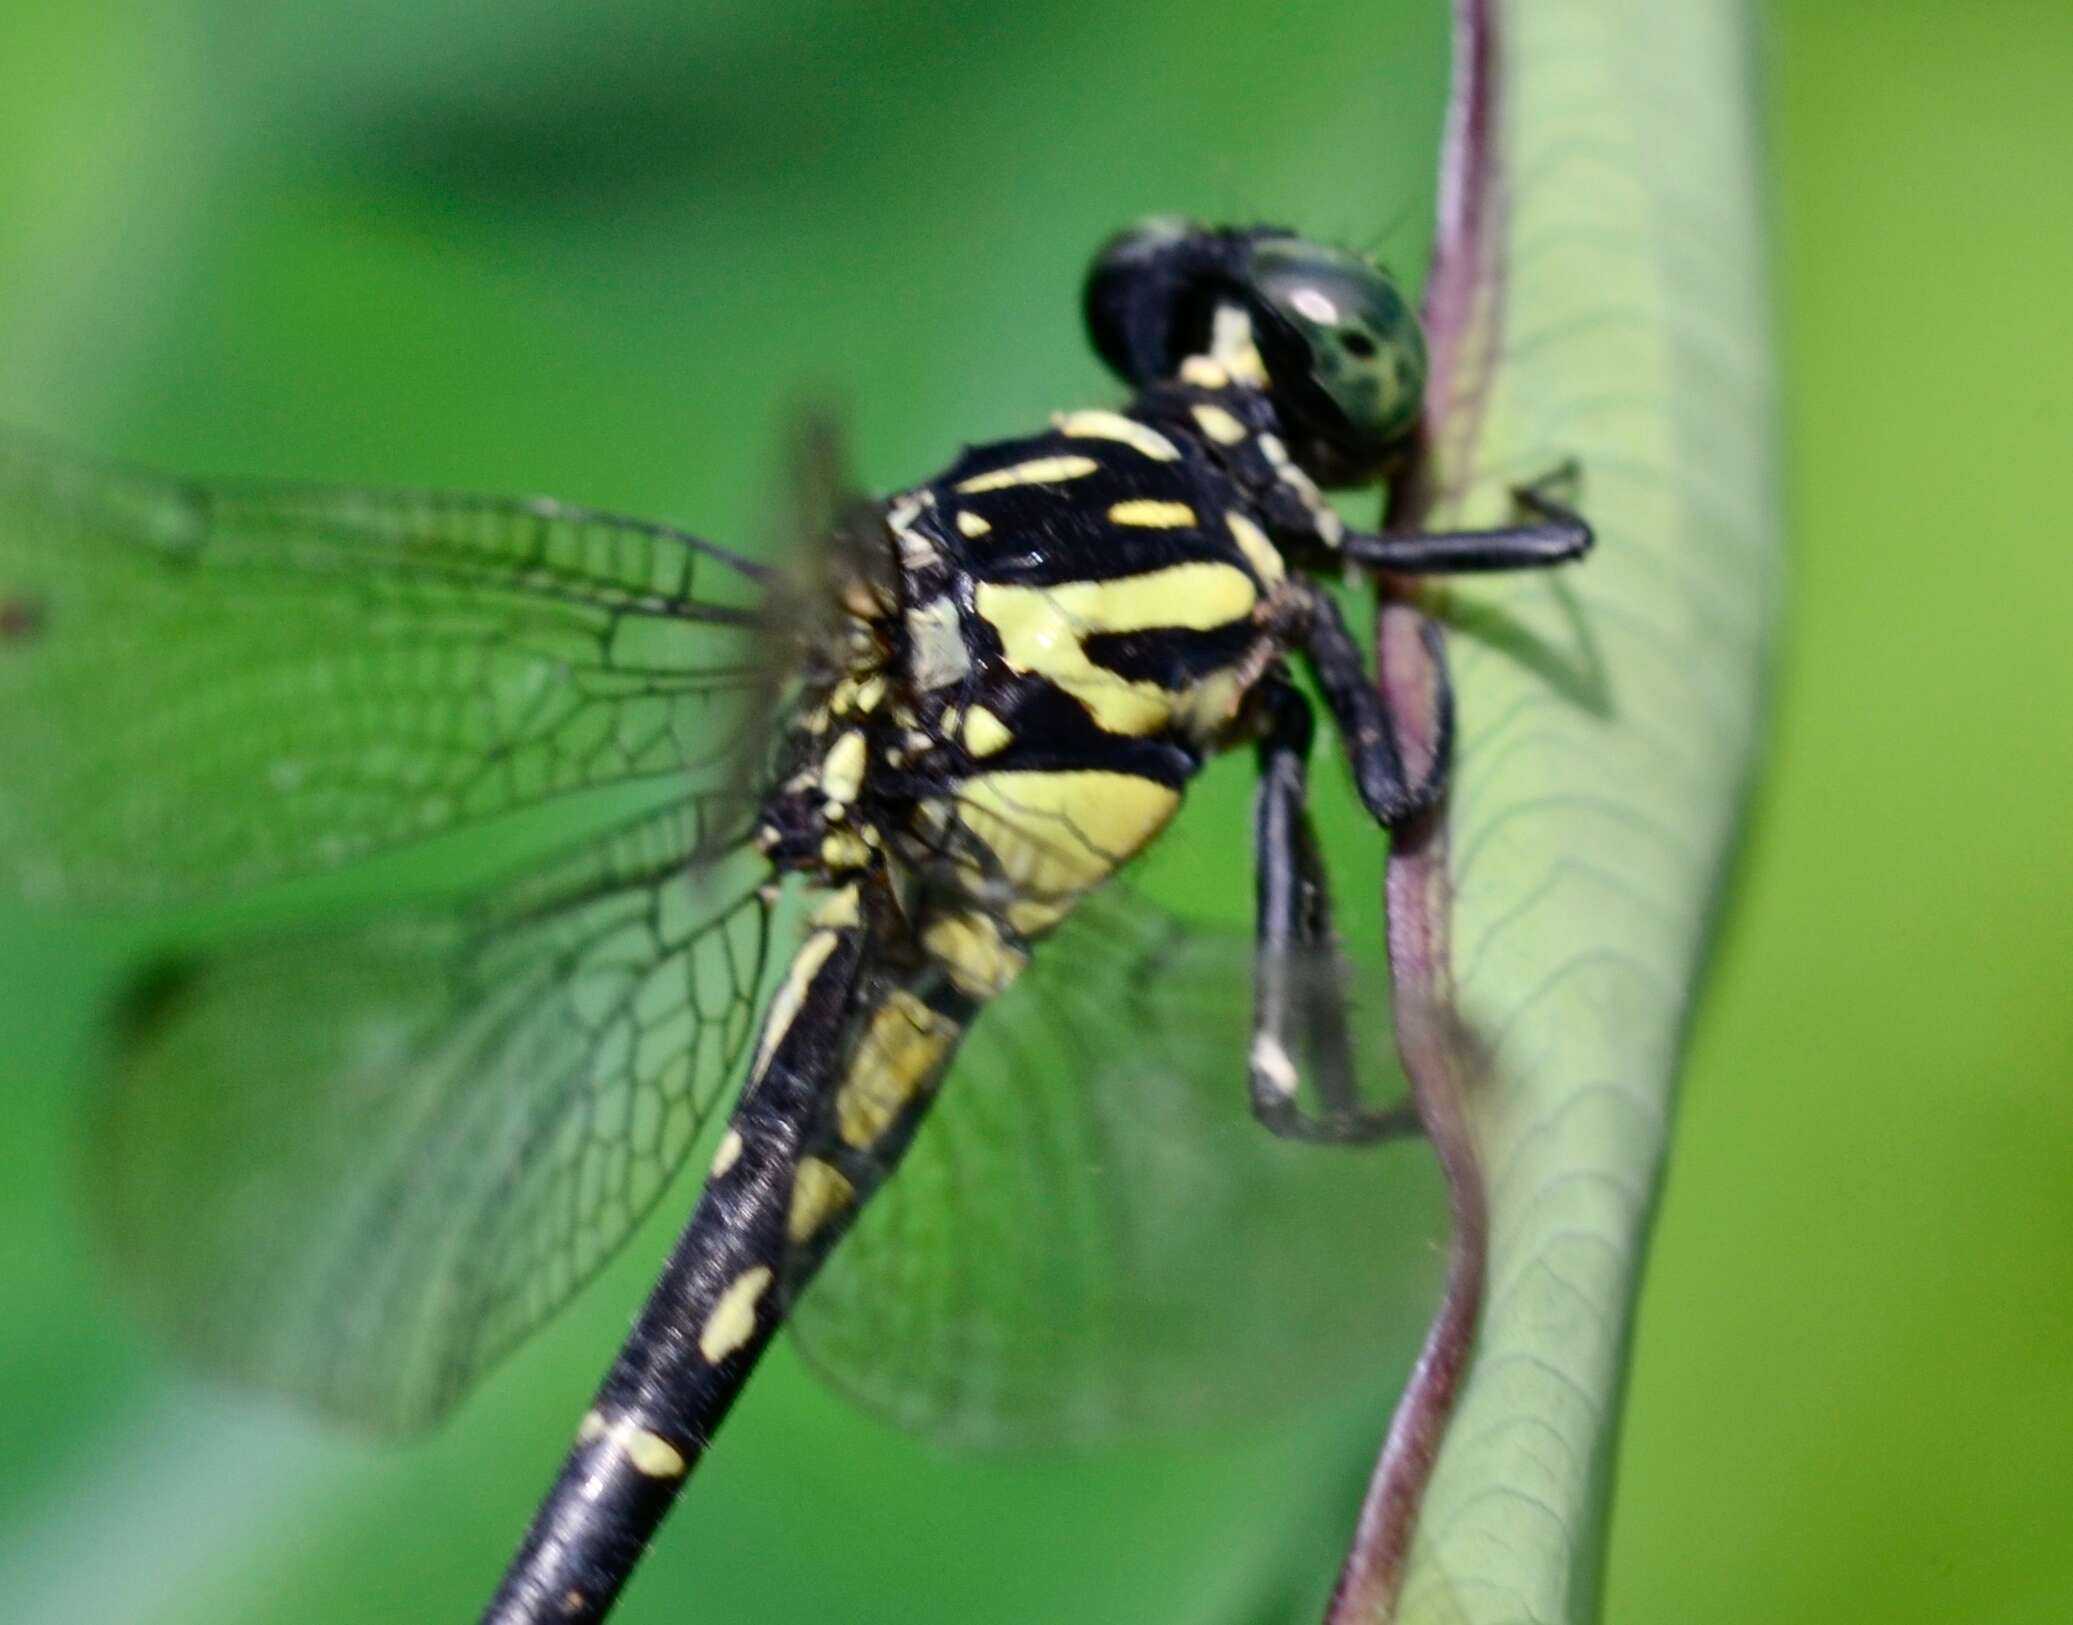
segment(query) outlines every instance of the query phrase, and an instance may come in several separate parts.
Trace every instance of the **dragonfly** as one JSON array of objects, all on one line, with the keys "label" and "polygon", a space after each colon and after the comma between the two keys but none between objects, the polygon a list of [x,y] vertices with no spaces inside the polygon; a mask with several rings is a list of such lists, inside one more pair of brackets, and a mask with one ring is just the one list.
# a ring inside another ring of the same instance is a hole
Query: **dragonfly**
[{"label": "dragonfly", "polygon": [[[1038,434],[965,449],[945,470],[882,500],[856,494],[825,434],[801,457],[794,503],[815,544],[781,567],[670,526],[543,501],[168,478],[0,436],[0,875],[15,893],[61,904],[170,903],[263,886],[618,787],[653,790],[642,810],[491,883],[170,957],[130,992],[98,1125],[106,1232],[145,1315],[203,1365],[343,1420],[399,1433],[437,1422],[515,1345],[595,1276],[719,1125],[695,1207],[483,1616],[498,1623],[606,1614],[776,1332],[790,1321],[837,1384],[910,1425],[967,1434],[1085,1431],[1234,1391],[1194,1372],[1219,1351],[1259,1384],[1301,1379],[1295,1324],[1329,1323],[1356,1346],[1370,1325],[1359,1259],[1375,1209],[1372,1165],[1320,1148],[1373,1145],[1414,1129],[1380,1020],[1354,997],[1308,795],[1315,687],[1373,824],[1393,832],[1444,794],[1452,707],[1441,679],[1438,750],[1417,770],[1329,586],[1337,580],[1554,567],[1589,551],[1589,525],[1540,486],[1507,528],[1431,535],[1350,528],[1321,492],[1394,479],[1418,432],[1426,350],[1405,292],[1379,262],[1283,230],[1152,218],[1103,245],[1083,287],[1087,328],[1128,402],[1061,413]],[[1243,746],[1256,753],[1251,940],[1190,929],[1116,877],[1166,829],[1205,762]],[[1235,1329],[1240,1300],[1272,1300],[1275,1331],[1248,1346]]]}]

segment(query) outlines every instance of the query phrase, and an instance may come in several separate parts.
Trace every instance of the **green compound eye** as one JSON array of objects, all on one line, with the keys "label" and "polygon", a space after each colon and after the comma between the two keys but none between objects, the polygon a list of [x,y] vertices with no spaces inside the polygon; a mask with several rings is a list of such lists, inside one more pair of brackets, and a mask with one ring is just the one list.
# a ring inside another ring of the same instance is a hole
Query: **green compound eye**
[{"label": "green compound eye", "polygon": [[1425,344],[1414,312],[1393,277],[1362,256],[1290,237],[1267,237],[1253,243],[1245,275],[1258,343],[1277,392],[1293,408],[1300,427],[1325,444],[1333,462],[1351,475],[1374,467],[1415,427],[1420,412],[1427,368]]}]

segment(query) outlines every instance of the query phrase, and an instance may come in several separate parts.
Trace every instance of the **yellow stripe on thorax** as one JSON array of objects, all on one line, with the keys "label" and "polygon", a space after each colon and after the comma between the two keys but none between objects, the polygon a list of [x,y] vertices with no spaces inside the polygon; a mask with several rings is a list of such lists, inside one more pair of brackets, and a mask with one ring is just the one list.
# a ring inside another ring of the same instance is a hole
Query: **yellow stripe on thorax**
[{"label": "yellow stripe on thorax", "polygon": [[1133,773],[1086,769],[1005,771],[979,775],[963,784],[955,813],[966,829],[992,853],[1015,899],[1003,910],[1010,926],[1027,938],[1053,926],[1079,897],[1101,883],[1160,832],[1179,807],[1180,791]]},{"label": "yellow stripe on thorax", "polygon": [[1077,698],[1104,731],[1139,738],[1168,727],[1180,697],[1156,684],[1127,679],[1092,662],[1082,641],[1091,635],[1165,629],[1210,630],[1250,618],[1259,598],[1253,580],[1234,564],[1197,561],[1123,578],[1036,587],[980,583],[975,598],[975,610],[999,633],[1005,662],[1016,671],[1042,676]]},{"label": "yellow stripe on thorax", "polygon": [[876,1143],[914,1098],[934,1084],[961,1034],[956,1023],[928,1007],[906,989],[895,989],[869,1020],[850,1057],[848,1069],[836,1097],[836,1123],[842,1141],[862,1150]]},{"label": "yellow stripe on thorax", "polygon": [[1185,502],[1154,499],[1130,499],[1113,504],[1106,514],[1111,523],[1129,526],[1149,528],[1180,528],[1193,526],[1196,522],[1195,510]]},{"label": "yellow stripe on thorax", "polygon": [[1064,436],[1076,438],[1099,438],[1127,445],[1149,459],[1156,461],[1176,461],[1181,456],[1178,448],[1165,436],[1147,425],[1117,413],[1103,410],[1084,410],[1054,416],[1054,425]]},{"label": "yellow stripe on thorax", "polygon": [[1232,509],[1225,518],[1234,541],[1262,581],[1272,586],[1286,579],[1286,566],[1279,552],[1259,525],[1243,513]]},{"label": "yellow stripe on thorax", "polygon": [[1023,485],[1060,483],[1094,473],[1099,466],[1094,459],[1081,455],[1061,455],[1035,459],[969,478],[958,483],[955,488],[959,493],[976,494]]}]

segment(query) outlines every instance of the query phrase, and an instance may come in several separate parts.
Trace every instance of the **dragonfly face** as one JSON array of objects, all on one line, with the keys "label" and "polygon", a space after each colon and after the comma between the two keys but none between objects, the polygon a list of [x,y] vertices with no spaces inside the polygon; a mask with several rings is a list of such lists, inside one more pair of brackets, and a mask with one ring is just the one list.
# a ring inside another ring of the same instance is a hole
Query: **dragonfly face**
[{"label": "dragonfly face", "polygon": [[[1043,433],[982,447],[881,504],[822,491],[829,532],[801,615],[764,568],[672,528],[548,503],[164,480],[0,436],[0,743],[18,769],[0,792],[0,873],[43,896],[139,901],[276,880],[559,796],[652,781],[666,802],[497,888],[185,962],[136,1007],[106,1105],[109,1235],[146,1310],[208,1364],[347,1418],[403,1429],[437,1419],[500,1354],[587,1281],[654,1202],[746,1062],[746,1077],[693,1215],[490,1610],[500,1621],[601,1615],[780,1323],[910,1147],[939,1094],[988,1113],[1091,1114],[1052,1161],[1043,1122],[980,1149],[954,1107],[918,1151],[940,1194],[902,1209],[900,1264],[862,1233],[827,1285],[871,1326],[896,1308],[961,1348],[1035,1348],[1066,1368],[1069,1322],[1105,1305],[1080,1376],[1156,1410],[1190,1336],[1211,1359],[1244,1345],[1225,1313],[1259,1283],[1262,1367],[1287,1372],[1296,1284],[1350,1227],[1344,1211],[1306,1231],[1296,1210],[1331,1179],[1263,1135],[1200,1157],[1193,1102],[1159,1082],[1200,1077],[1291,1139],[1371,1141],[1403,1125],[1362,1098],[1361,1063],[1391,1048],[1373,1024],[1354,1043],[1321,856],[1304,807],[1312,716],[1289,666],[1309,665],[1375,820],[1390,827],[1432,805],[1445,773],[1407,774],[1390,713],[1312,565],[1413,570],[1550,564],[1588,545],[1573,517],[1467,539],[1349,534],[1317,486],[1384,466],[1412,429],[1423,363],[1415,321],[1377,267],[1271,229],[1215,230],[1164,219],[1125,233],[1098,258],[1085,295],[1096,344],[1137,393],[1126,406],[1061,413]],[[1237,980],[1188,995],[1182,935],[1111,881],[1167,824],[1206,759],[1248,741],[1259,749],[1257,935]],[[925,1239],[952,1277],[1033,1244],[1102,1261],[952,1312],[914,1265]],[[820,902],[757,1026],[777,872],[809,881]],[[959,1424],[1030,1413],[1035,1392],[967,1351]],[[1150,1286],[1181,1237],[1228,1236],[1203,1295],[1170,1302]],[[743,797],[738,764],[762,742],[773,665],[791,675],[768,787]],[[878,1330],[827,1361],[866,1391],[897,1365],[901,1338]],[[1037,1065],[1006,1036],[1034,1012],[1076,1062]],[[117,644],[160,661],[158,680],[117,687],[104,651]],[[1126,1183],[1068,1222],[1091,1169]],[[1252,1016],[1228,1042],[1190,1044],[1231,1008]],[[1338,1324],[1340,1282],[1301,1321]]]},{"label": "dragonfly face", "polygon": [[1273,398],[1279,432],[1304,470],[1327,487],[1370,482],[1402,451],[1419,418],[1426,373],[1426,350],[1417,318],[1392,276],[1374,260],[1269,227],[1209,232],[1184,220],[1161,218],[1142,223],[1112,240],[1097,259],[1085,290],[1089,324],[1099,347],[1121,376],[1142,387],[1172,374],[1190,357],[1212,351],[1218,317],[1240,314],[1264,372],[1253,379]]}]

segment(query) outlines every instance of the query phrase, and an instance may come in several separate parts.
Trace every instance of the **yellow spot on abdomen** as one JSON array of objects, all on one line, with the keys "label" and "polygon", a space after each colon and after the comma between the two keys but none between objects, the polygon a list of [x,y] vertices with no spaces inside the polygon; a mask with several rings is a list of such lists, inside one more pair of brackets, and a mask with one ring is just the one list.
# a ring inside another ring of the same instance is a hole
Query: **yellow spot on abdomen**
[{"label": "yellow spot on abdomen", "polygon": [[717,1178],[725,1175],[737,1162],[744,1148],[743,1138],[738,1130],[730,1128],[719,1143],[711,1165],[710,1177]]},{"label": "yellow spot on abdomen", "polygon": [[595,1409],[586,1414],[578,1431],[578,1442],[586,1444],[608,1439],[623,1453],[638,1472],[649,1478],[669,1479],[683,1477],[689,1468],[683,1453],[660,1435],[625,1418],[609,1420]]},{"label": "yellow spot on abdomen", "polygon": [[1023,485],[1062,483],[1095,472],[1098,466],[1092,458],[1076,455],[1061,455],[1036,459],[963,480],[954,488],[961,493],[975,494]]},{"label": "yellow spot on abdomen", "polygon": [[825,869],[836,874],[864,867],[870,859],[870,849],[864,838],[852,831],[829,832],[823,839],[820,850],[820,859]]},{"label": "yellow spot on abdomen", "polygon": [[827,753],[822,773],[822,786],[829,799],[846,805],[856,799],[868,761],[866,741],[861,731],[851,730],[841,735]]},{"label": "yellow spot on abdomen", "polygon": [[860,918],[860,888],[852,884],[831,893],[814,912],[811,922],[818,927],[841,927],[858,925]]},{"label": "yellow spot on abdomen", "polygon": [[749,1081],[751,1086],[762,1072],[796,1016],[812,981],[831,955],[838,941],[835,930],[817,929],[801,945],[766,1015],[763,1034]]},{"label": "yellow spot on abdomen", "polygon": [[923,932],[921,943],[932,959],[945,969],[953,986],[966,996],[984,1000],[999,996],[1028,963],[1028,955],[1006,943],[995,920],[979,910],[960,910],[937,917]]},{"label": "yellow spot on abdomen", "polygon": [[787,1222],[787,1235],[794,1244],[802,1244],[811,1239],[833,1215],[849,1207],[855,1200],[855,1188],[848,1178],[832,1165],[820,1159],[810,1157],[802,1160],[795,1173]]},{"label": "yellow spot on abdomen", "polygon": [[1111,522],[1121,525],[1150,528],[1175,528],[1191,526],[1196,523],[1196,515],[1192,507],[1183,502],[1146,499],[1133,499],[1114,504],[1109,508],[1107,516]]},{"label": "yellow spot on abdomen", "polygon": [[710,1364],[716,1364],[744,1346],[755,1333],[757,1307],[773,1278],[771,1267],[758,1265],[744,1272],[720,1294],[701,1329],[698,1345],[702,1357]]},{"label": "yellow spot on abdomen", "polygon": [[1053,421],[1060,432],[1069,437],[1106,439],[1127,445],[1149,459],[1156,461],[1176,461],[1180,455],[1178,448],[1162,434],[1146,425],[1119,413],[1101,410],[1086,410],[1056,416]]},{"label": "yellow spot on abdomen", "polygon": [[960,1034],[958,1026],[904,989],[895,989],[873,1017],[858,1043],[836,1101],[837,1129],[844,1142],[860,1150],[875,1144],[915,1096],[932,1084]]}]

